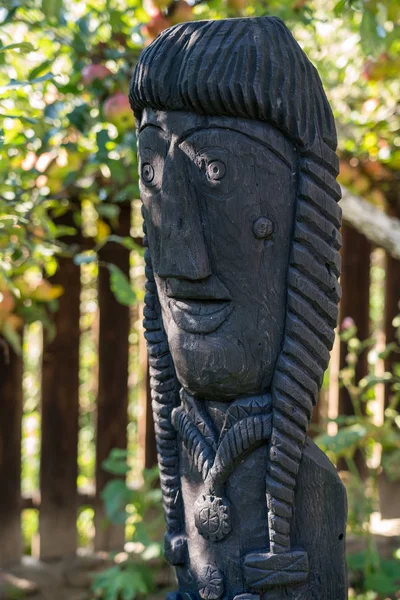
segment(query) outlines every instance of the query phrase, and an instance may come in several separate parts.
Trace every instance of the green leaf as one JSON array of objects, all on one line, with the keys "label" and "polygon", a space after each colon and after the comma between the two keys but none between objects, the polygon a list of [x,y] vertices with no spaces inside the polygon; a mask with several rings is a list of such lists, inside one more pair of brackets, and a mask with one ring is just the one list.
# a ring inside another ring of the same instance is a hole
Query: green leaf
[{"label": "green leaf", "polygon": [[132,238],[128,237],[124,237],[113,234],[112,234],[107,237],[106,243],[107,242],[115,242],[120,244],[129,250],[134,250],[138,248],[137,243],[136,245]]},{"label": "green leaf", "polygon": [[40,64],[32,69],[28,75],[28,79],[29,81],[33,80],[38,77],[52,65],[53,61],[54,60],[45,60]]},{"label": "green leaf", "polygon": [[13,43],[5,46],[1,46],[0,49],[0,53],[10,50],[18,49],[22,51],[22,53],[27,53],[35,50],[34,46],[31,43],[27,42],[21,42],[19,43]]},{"label": "green leaf", "polygon": [[126,276],[116,265],[112,264],[107,264],[110,272],[110,286],[112,290],[117,301],[124,305],[130,306],[135,303],[137,298],[136,294],[131,286],[130,282]]},{"label": "green leaf", "polygon": [[106,147],[106,145],[110,140],[109,133],[107,129],[103,129],[96,133],[96,140],[98,148],[98,157],[100,161],[105,161],[108,157],[108,151]]},{"label": "green leaf", "polygon": [[17,119],[21,121],[22,122],[26,122],[30,124],[37,124],[39,120],[32,118],[21,115],[20,115],[0,114],[0,117],[12,119]]},{"label": "green leaf", "polygon": [[368,590],[372,590],[380,594],[387,595],[396,593],[399,589],[398,584],[395,583],[394,579],[387,574],[381,570],[381,571],[373,573],[367,575],[365,579],[365,588]]},{"label": "green leaf", "polygon": [[400,448],[391,452],[384,452],[382,456],[382,466],[384,471],[388,478],[392,481],[400,481]]},{"label": "green leaf", "polygon": [[45,16],[46,20],[51,21],[59,21],[61,16],[61,12],[63,7],[63,0],[42,0],[42,4],[41,9]]},{"label": "green leaf", "polygon": [[76,254],[73,258],[73,261],[75,265],[89,264],[94,262],[97,260],[97,256],[94,254],[82,253],[78,253],[80,254]]},{"label": "green leaf", "polygon": [[122,449],[114,448],[110,453],[108,457],[102,463],[103,469],[109,473],[122,476],[127,474],[130,470],[127,462],[128,451]]},{"label": "green leaf", "polygon": [[124,480],[119,478],[117,479],[113,479],[108,482],[101,493],[101,496],[103,500],[107,519],[114,524],[121,525],[125,523],[127,515],[126,510],[126,506],[130,503],[132,494],[131,490],[128,489]]},{"label": "green leaf", "polygon": [[95,208],[98,214],[102,217],[110,220],[114,219],[119,216],[120,209],[119,207],[113,204],[102,202],[104,203],[97,204],[96,203]]},{"label": "green leaf", "polygon": [[0,87],[0,92],[3,91],[17,89],[22,88],[20,87],[30,86],[34,84],[44,82],[52,79],[56,76],[50,72],[35,79],[28,81],[20,81],[11,79],[9,83],[4,86]]},{"label": "green leaf", "polygon": [[140,197],[139,187],[137,183],[133,184],[130,184],[125,187],[116,194],[115,198],[115,202],[123,202],[127,200],[132,200]]},{"label": "green leaf", "polygon": [[22,351],[21,340],[20,335],[5,321],[2,328],[2,334],[5,339],[17,355],[21,355]]},{"label": "green leaf", "polygon": [[349,568],[353,571],[363,571],[365,568],[367,562],[366,551],[356,553],[347,555],[347,564]]},{"label": "green leaf", "polygon": [[337,456],[349,455],[366,436],[368,432],[367,428],[359,424],[357,424],[339,429],[336,435],[332,436],[325,434],[318,436],[315,440],[318,446],[326,452],[331,451]]},{"label": "green leaf", "polygon": [[67,116],[71,124],[75,126],[79,131],[83,133],[87,124],[88,124],[90,116],[90,108],[87,104],[83,103],[74,108]]}]

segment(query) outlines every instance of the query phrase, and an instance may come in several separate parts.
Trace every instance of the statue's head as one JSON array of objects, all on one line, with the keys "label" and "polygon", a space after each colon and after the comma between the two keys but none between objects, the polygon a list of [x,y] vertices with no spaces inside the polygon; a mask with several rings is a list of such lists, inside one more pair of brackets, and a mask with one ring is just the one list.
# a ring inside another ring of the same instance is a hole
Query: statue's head
[{"label": "statue's head", "polygon": [[[274,415],[270,452],[271,468],[267,494],[270,512],[271,547],[279,551],[289,546],[288,526],[281,523],[290,523],[294,484],[306,430],[328,360],[337,316],[340,233],[339,189],[337,183],[336,135],[333,117],[317,72],[280,19],[264,17],[183,23],[163,32],[141,55],[132,79],[130,97],[138,125],[140,184],[149,253],[147,257],[148,289],[146,314],[151,355],[157,368],[153,369],[153,384],[168,391],[160,369],[170,351],[179,383],[198,398],[222,400],[271,390]],[[293,469],[293,482],[279,473]],[[160,309],[165,331],[157,329]],[[273,464],[285,468],[274,472]]]},{"label": "statue's head", "polygon": [[139,161],[140,183],[148,240],[166,334],[179,381],[188,391],[201,398],[223,400],[269,390],[282,342],[286,312],[287,274],[295,213],[300,143],[310,145],[319,134],[318,125],[322,125],[329,144],[335,144],[331,115],[323,105],[325,100],[317,74],[279,20],[263,18],[187,23],[167,31],[142,55],[133,78],[131,99],[138,118]]}]

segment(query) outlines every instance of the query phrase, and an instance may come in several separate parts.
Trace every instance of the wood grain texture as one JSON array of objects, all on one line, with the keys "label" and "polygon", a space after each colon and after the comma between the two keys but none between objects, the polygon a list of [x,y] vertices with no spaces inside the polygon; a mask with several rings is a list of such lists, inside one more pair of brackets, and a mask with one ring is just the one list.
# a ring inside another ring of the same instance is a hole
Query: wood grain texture
[{"label": "wood grain texture", "polygon": [[[95,549],[100,550],[123,550],[125,538],[124,527],[111,524],[106,520],[101,492],[112,476],[104,471],[102,463],[114,448],[127,449],[128,399],[128,378],[130,313],[129,306],[122,305],[116,299],[110,287],[110,276],[107,266],[101,266],[99,270],[98,286],[100,319],[99,330],[99,366],[97,408],[96,453],[96,497],[95,520]],[[129,280],[130,274],[130,252],[119,244],[112,242],[105,245],[99,252],[100,261],[116,265]],[[118,236],[127,237],[130,232],[131,214],[130,205],[121,208]]]},{"label": "wood grain texture", "polygon": [[[42,437],[40,477],[41,507],[39,518],[40,550],[41,558],[46,559],[75,554],[77,546],[77,530],[76,525],[77,511],[78,439],[79,399],[79,355],[80,333],[80,268],[72,263],[71,258],[60,257],[58,270],[52,278],[52,283],[63,286],[64,292],[59,300],[59,308],[54,315],[56,335],[51,341],[44,334],[42,371],[41,424]],[[74,226],[72,213],[67,212],[58,222],[68,226]],[[78,241],[76,237],[67,239],[69,243]]]},{"label": "wood grain texture", "polygon": [[3,491],[0,497],[0,568],[20,559],[22,548],[21,531],[21,431],[23,393],[22,386],[23,364],[22,357],[17,355],[0,337],[0,487]]},{"label": "wood grain texture", "polygon": [[[166,557],[176,568],[180,594],[205,600],[252,598],[257,593],[266,598],[342,600],[347,596],[342,546],[333,548],[337,555],[332,562],[322,541],[318,549],[316,529],[327,532],[335,527],[319,481],[336,494],[342,531],[346,512],[344,495],[334,471],[318,464],[300,477],[307,431],[330,355],[338,313],[341,235],[340,189],[337,183],[336,134],[332,114],[317,73],[282,22],[274,18],[188,22],[166,30],[142,53],[131,82],[130,99],[138,124],[140,190],[143,207],[146,255],[145,335],[148,345],[155,428],[167,529]],[[313,498],[302,501],[300,530],[296,531],[297,499],[302,485]],[[314,541],[301,534],[304,530],[314,532]]]}]

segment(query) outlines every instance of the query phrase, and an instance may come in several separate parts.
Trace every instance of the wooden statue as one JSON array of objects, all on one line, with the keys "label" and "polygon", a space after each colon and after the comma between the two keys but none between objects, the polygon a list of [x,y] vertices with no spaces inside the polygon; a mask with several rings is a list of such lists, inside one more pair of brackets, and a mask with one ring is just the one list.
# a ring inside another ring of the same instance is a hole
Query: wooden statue
[{"label": "wooden statue", "polygon": [[165,557],[175,566],[180,589],[173,598],[213,600],[228,599],[342,600],[347,597],[344,555],[346,502],[342,484],[327,457],[307,438],[307,429],[329,359],[337,317],[340,234],[340,190],[335,178],[338,171],[335,124],[318,74],[281,20],[265,17],[184,23],[166,30],[142,53],[132,78],[130,100],[137,119],[141,197],[143,202],[147,279],[144,311],[161,482],[167,527]]}]

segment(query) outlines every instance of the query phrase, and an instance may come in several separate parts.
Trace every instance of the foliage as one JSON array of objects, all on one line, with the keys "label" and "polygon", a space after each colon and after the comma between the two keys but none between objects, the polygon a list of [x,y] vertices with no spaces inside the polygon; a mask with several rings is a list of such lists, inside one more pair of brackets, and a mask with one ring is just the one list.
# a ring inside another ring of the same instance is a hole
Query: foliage
[{"label": "foliage", "polygon": [[160,535],[163,529],[163,520],[160,509],[161,503],[161,490],[155,486],[158,478],[158,468],[143,471],[143,485],[137,489],[129,488],[124,479],[130,469],[127,450],[114,449],[103,463],[103,468],[109,473],[117,477],[107,483],[102,493],[107,519],[112,523],[118,525],[126,525],[133,550],[129,553],[124,553],[122,559],[109,569],[95,576],[92,588],[96,595],[106,600],[132,600],[139,594],[145,594],[155,590],[154,575],[151,565],[161,554]]},{"label": "foliage", "polygon": [[[0,265],[5,297],[0,298],[0,330],[10,343],[18,347],[18,334],[23,324],[38,319],[50,326],[49,311],[32,293],[24,298],[12,282],[18,277],[51,277],[57,269],[59,255],[75,256],[77,264],[96,259],[97,251],[117,229],[121,205],[138,197],[136,142],[134,122],[127,98],[128,82],[139,53],[163,28],[183,20],[230,16],[277,15],[285,20],[318,68],[336,113],[339,132],[339,148],[342,155],[342,181],[378,204],[385,201],[383,192],[391,187],[392,173],[400,163],[400,137],[396,107],[400,84],[397,77],[399,41],[395,31],[400,12],[397,0],[327,0],[270,0],[223,0],[197,1],[194,5],[181,0],[105,0],[96,3],[58,0],[9,0],[0,10],[2,33],[0,44],[0,85],[3,95],[0,101],[1,133],[0,200]],[[124,275],[110,266],[112,287],[122,303],[133,303],[135,298]],[[50,311],[57,306],[52,300],[57,291],[47,288]]]},{"label": "foliage", "polygon": [[[398,343],[389,345],[380,352],[376,352],[375,341],[370,339],[361,342],[357,337],[357,330],[352,319],[346,317],[341,328],[341,338],[347,345],[346,367],[340,373],[341,385],[346,387],[350,397],[354,411],[354,415],[342,415],[333,421],[339,426],[335,435],[321,434],[315,440],[318,445],[329,454],[335,463],[340,457],[345,459],[350,472],[346,481],[349,503],[348,525],[351,532],[365,537],[367,548],[364,552],[348,556],[348,565],[353,573],[353,586],[361,591],[370,591],[385,599],[400,588],[400,554],[391,560],[379,556],[375,543],[370,531],[370,521],[372,513],[378,509],[378,477],[384,474],[391,480],[400,481],[400,420],[398,410],[400,402],[400,316],[394,320]],[[384,384],[390,388],[390,400],[382,422],[377,422],[375,409],[377,385]],[[392,373],[376,374],[376,363],[392,353],[399,357],[399,362]],[[360,381],[356,383],[356,368],[360,355],[369,349],[370,373]],[[367,469],[367,476],[361,475],[356,463],[356,455],[360,456]]]},{"label": "foliage", "polygon": [[[399,0],[198,0],[188,3],[183,0],[68,0],[6,0],[0,7],[0,265],[0,333],[18,352],[23,325],[40,320],[52,334],[52,311],[57,309],[57,299],[62,290],[50,283],[62,256],[81,266],[81,273],[101,263],[98,254],[107,242],[120,243],[138,253],[138,247],[131,239],[119,235],[118,221],[122,205],[138,198],[136,142],[133,119],[126,98],[129,78],[141,49],[164,28],[180,20],[273,14],[284,19],[319,71],[336,116],[341,162],[341,182],[382,208],[391,199],[400,162],[400,135],[397,103],[400,92],[398,77],[400,41],[395,29],[400,17]],[[354,420],[337,421],[341,427],[335,439],[322,439],[328,451],[351,462],[358,443],[368,458],[379,443],[383,446],[382,464],[372,470],[372,481],[381,467],[390,477],[398,477],[398,424],[392,404],[381,427],[360,410],[373,402],[374,376],[355,387],[351,369],[363,346],[353,334],[349,341],[349,371],[344,374],[358,411]],[[116,479],[103,491],[108,517],[117,522],[127,522],[127,529],[146,549],[153,547],[143,526],[144,498],[154,502],[159,492],[149,487],[143,492],[128,489],[122,478]],[[131,557],[97,582],[107,598],[117,598],[127,586],[138,591],[149,582]],[[366,490],[355,476],[351,482],[358,500],[353,506],[352,520],[361,531],[374,506],[375,488]],[[135,303],[139,290],[132,290],[125,276],[113,265],[108,264],[112,289],[121,303]],[[119,478],[126,473],[126,455],[114,454],[105,465]],[[360,567],[365,581],[369,570],[368,561]],[[393,380],[393,398],[398,396],[398,383]]]}]

